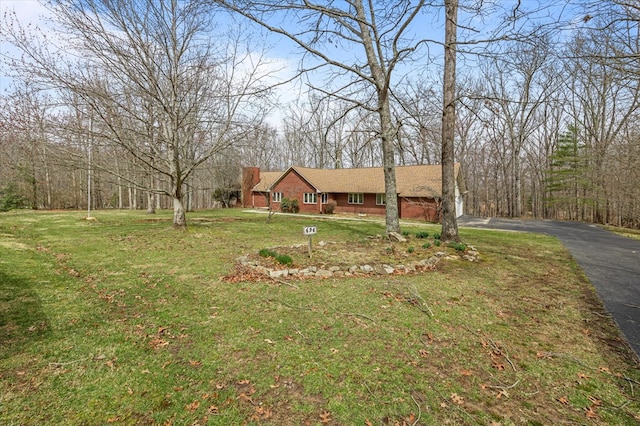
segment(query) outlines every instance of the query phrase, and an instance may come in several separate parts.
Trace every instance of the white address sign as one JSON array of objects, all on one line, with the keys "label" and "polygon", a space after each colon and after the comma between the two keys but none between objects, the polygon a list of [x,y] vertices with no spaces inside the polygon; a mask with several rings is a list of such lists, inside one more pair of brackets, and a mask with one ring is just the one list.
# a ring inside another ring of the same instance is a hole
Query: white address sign
[{"label": "white address sign", "polygon": [[317,233],[317,227],[315,226],[305,226],[303,229],[304,236],[305,235],[313,235]]}]

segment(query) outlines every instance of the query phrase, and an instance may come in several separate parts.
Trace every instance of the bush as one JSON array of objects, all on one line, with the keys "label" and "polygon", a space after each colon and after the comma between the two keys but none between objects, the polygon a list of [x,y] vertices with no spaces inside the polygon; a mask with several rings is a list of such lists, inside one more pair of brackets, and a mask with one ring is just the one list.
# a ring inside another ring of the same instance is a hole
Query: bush
[{"label": "bush", "polygon": [[438,239],[437,238],[434,242],[434,245],[438,247],[441,246],[441,241]]},{"label": "bush", "polygon": [[408,232],[410,231],[402,231],[402,235],[406,237],[407,235],[408,237],[410,233]]},{"label": "bush", "polygon": [[409,246],[407,250],[408,252],[409,253],[413,253],[415,249],[413,246]]},{"label": "bush", "polygon": [[283,212],[288,213],[296,213],[299,211],[299,207],[298,200],[294,198],[291,199],[286,197],[281,200],[280,206],[280,210]]},{"label": "bush", "polygon": [[291,205],[290,199],[285,197],[285,198],[282,199],[280,203],[280,210],[283,212],[288,213],[290,209],[290,205]]},{"label": "bush", "polygon": [[324,213],[329,214],[333,214],[336,206],[337,205],[335,201],[331,200],[324,205]]},{"label": "bush", "polygon": [[416,238],[425,239],[423,238],[428,238],[429,234],[427,231],[420,231],[416,233]]},{"label": "bush", "polygon": [[439,233],[434,233],[433,238],[436,240],[440,240],[441,236],[441,234]]},{"label": "bush", "polygon": [[428,242],[427,242],[423,244],[422,247],[423,249],[427,249],[432,245]]},{"label": "bush", "polygon": [[0,211],[5,212],[10,210],[15,209],[23,208],[26,204],[25,200],[18,194],[16,186],[13,184],[9,184],[7,187],[0,189]]},{"label": "bush", "polygon": [[275,256],[275,260],[279,263],[283,265],[291,265],[293,264],[293,260],[292,259],[289,255],[278,254]]},{"label": "bush", "polygon": [[274,259],[277,255],[277,253],[272,250],[268,249],[264,248],[266,249],[261,249],[259,252],[259,256],[264,257],[274,257]]},{"label": "bush", "polygon": [[458,251],[463,252],[466,250],[466,244],[462,243],[461,243],[451,242],[453,243],[449,243],[448,246],[453,248]]},{"label": "bush", "polygon": [[269,257],[273,258],[279,263],[285,265],[290,265],[294,264],[292,258],[288,255],[279,254],[274,251],[270,249],[263,249],[259,250],[259,252],[260,257]]}]

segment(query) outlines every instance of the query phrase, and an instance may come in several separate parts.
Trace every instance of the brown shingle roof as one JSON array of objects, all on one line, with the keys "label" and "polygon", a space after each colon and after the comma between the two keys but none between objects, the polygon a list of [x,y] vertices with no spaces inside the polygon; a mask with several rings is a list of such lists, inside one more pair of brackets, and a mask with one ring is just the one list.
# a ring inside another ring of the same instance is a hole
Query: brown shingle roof
[{"label": "brown shingle roof", "polygon": [[[254,191],[265,191],[288,172],[295,171],[321,193],[385,193],[385,188],[383,167],[348,169],[318,169],[294,166],[284,172],[271,172],[261,173],[261,182],[254,187]],[[439,197],[441,193],[441,165],[417,165],[415,166],[396,166],[396,182],[398,195],[404,197]],[[459,172],[459,165],[455,164],[455,170],[456,178]]]},{"label": "brown shingle roof", "polygon": [[279,171],[274,172],[260,172],[260,181],[253,187],[253,191],[260,192],[267,192],[271,186],[284,172]]}]

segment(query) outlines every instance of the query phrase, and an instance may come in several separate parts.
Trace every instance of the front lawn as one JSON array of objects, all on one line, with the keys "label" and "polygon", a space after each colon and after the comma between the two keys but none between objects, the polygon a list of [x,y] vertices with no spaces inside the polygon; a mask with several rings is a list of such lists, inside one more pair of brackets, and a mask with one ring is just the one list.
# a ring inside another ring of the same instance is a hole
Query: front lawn
[{"label": "front lawn", "polygon": [[[387,275],[368,274],[326,279],[222,280],[233,273],[239,256],[256,256],[259,249],[307,244],[302,226],[315,225],[319,229],[313,243],[327,242],[323,256],[331,257],[332,244],[345,264],[353,261],[356,249],[371,244],[384,230],[382,223],[275,215],[268,224],[265,216],[232,209],[190,213],[187,232],[173,230],[170,211],[148,216],[141,212],[97,211],[95,221],[85,221],[81,212],[8,212],[0,216],[0,424],[135,424],[414,425],[637,424],[640,420],[640,367],[580,270],[557,239],[539,235],[461,229],[462,239],[480,252],[478,263],[448,256],[433,270]],[[370,251],[378,260],[386,251],[402,258],[432,251],[438,226],[416,223],[403,226],[412,240],[403,245],[380,241],[382,251]],[[418,232],[430,233],[430,240],[415,237]]]}]

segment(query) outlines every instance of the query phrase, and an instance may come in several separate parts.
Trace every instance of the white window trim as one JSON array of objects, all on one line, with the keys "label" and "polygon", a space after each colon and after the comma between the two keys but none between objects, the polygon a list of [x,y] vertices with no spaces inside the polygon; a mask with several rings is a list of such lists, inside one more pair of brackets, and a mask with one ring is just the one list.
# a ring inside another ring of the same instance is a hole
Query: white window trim
[{"label": "white window trim", "polygon": [[281,192],[273,192],[272,195],[272,201],[275,202],[280,202],[282,201],[282,197],[283,193]]},{"label": "white window trim", "polygon": [[[304,193],[303,196],[304,204],[317,204],[317,193]],[[314,201],[309,201],[309,199],[311,199]]]},{"label": "white window trim", "polygon": [[[348,193],[348,204],[359,205],[360,205],[364,204],[364,193]],[[358,198],[357,199],[354,203],[354,198]]]},{"label": "white window trim", "polygon": [[[379,206],[386,205],[386,194],[382,193],[377,193],[376,196],[376,205],[381,205]],[[380,198],[382,198],[382,202],[378,202],[380,201]]]},{"label": "white window trim", "polygon": [[322,193],[321,196],[321,204],[327,204],[328,202],[328,193]]}]

